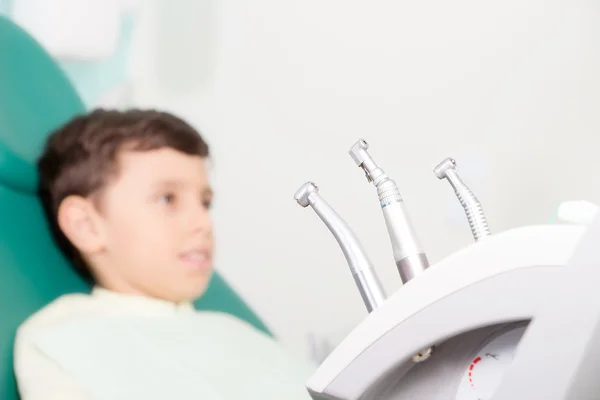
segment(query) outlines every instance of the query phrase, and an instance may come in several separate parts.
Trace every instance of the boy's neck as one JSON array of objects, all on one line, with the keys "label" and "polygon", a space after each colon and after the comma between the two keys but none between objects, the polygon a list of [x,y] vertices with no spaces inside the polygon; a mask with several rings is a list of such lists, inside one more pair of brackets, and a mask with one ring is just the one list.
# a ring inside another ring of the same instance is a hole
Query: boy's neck
[{"label": "boy's neck", "polygon": [[98,284],[93,287],[91,294],[94,298],[113,303],[117,307],[124,307],[130,310],[137,311],[162,311],[170,313],[175,312],[193,312],[194,308],[192,302],[185,302],[177,303],[145,295],[140,293],[122,292],[106,288]]}]

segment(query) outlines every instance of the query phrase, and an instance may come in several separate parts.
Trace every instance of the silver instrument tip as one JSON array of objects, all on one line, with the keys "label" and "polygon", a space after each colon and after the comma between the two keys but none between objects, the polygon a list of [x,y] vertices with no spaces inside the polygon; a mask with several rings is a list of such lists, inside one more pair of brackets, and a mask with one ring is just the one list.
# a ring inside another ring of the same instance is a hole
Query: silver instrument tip
[{"label": "silver instrument tip", "polygon": [[295,192],[294,198],[302,207],[306,207],[310,204],[309,200],[309,196],[313,193],[318,193],[319,189],[315,183],[311,182],[306,182]]},{"label": "silver instrument tip", "polygon": [[364,139],[360,139],[350,148],[349,152],[348,152],[357,165],[357,166],[361,166],[366,160],[370,158],[367,151],[369,147],[368,143]]},{"label": "silver instrument tip", "polygon": [[446,158],[446,159],[436,166],[433,171],[436,176],[440,179],[444,179],[447,175],[447,171],[451,169],[455,169],[456,165],[456,161],[454,159],[450,158]]}]

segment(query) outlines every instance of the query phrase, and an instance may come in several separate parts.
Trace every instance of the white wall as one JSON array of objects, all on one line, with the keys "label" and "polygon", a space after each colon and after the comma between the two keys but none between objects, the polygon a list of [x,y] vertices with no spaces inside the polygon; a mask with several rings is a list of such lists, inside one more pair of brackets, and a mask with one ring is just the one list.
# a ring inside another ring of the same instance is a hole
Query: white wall
[{"label": "white wall", "polygon": [[0,15],[4,15],[8,14],[10,8],[10,4],[8,0],[0,0]]},{"label": "white wall", "polygon": [[432,262],[473,241],[451,187],[433,176],[432,168],[446,156],[456,157],[465,179],[483,202],[493,232],[525,224],[548,222],[560,200],[585,198],[597,202],[600,191],[596,178],[600,96],[600,16],[594,1],[509,0],[489,2],[470,0],[377,1],[331,0],[277,1],[189,0],[166,12],[165,4],[153,0],[143,17],[133,72],[140,85],[138,103],[169,108],[190,119],[203,133],[213,147],[219,268],[290,348],[305,356],[307,331],[315,331],[337,340],[366,314],[337,243],[311,209],[301,209],[293,200],[294,191],[307,180],[315,180],[322,194],[358,233],[389,293],[400,286],[375,191],[346,153],[359,136],[369,140],[373,157],[397,182]]}]

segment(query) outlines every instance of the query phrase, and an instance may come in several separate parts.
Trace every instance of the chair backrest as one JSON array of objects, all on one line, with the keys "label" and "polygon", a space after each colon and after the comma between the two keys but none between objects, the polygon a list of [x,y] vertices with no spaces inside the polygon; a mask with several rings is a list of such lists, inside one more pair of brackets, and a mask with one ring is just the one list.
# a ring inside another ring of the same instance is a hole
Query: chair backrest
[{"label": "chair backrest", "polygon": [[[73,292],[88,292],[90,288],[72,269],[55,246],[47,226],[39,201],[35,194],[37,178],[35,162],[49,132],[75,115],[86,111],[83,104],[67,77],[55,62],[29,35],[6,18],[0,16],[0,320],[0,400],[18,400],[12,365],[12,349],[16,328],[28,316],[62,294]],[[231,288],[219,274],[215,273],[206,293],[196,304],[196,308],[224,311],[247,321],[268,334],[269,330],[247,305]]]}]

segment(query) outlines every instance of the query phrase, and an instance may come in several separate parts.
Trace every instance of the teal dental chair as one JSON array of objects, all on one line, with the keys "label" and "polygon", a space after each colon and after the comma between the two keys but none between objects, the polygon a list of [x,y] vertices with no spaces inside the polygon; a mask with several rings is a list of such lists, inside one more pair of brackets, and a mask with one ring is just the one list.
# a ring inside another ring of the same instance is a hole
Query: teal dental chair
[{"label": "teal dental chair", "polygon": [[[41,206],[36,196],[36,176],[35,163],[49,132],[75,115],[85,111],[83,104],[66,76],[52,59],[29,35],[6,18],[0,16],[0,375],[0,400],[14,400],[18,399],[12,364],[12,348],[16,329],[24,319],[60,295],[71,292],[88,292],[90,288],[72,269],[55,246],[46,224]],[[216,310],[232,314],[250,323],[267,334],[271,334],[265,325],[222,278],[219,274],[215,272],[206,294],[195,304],[198,309]]]}]

